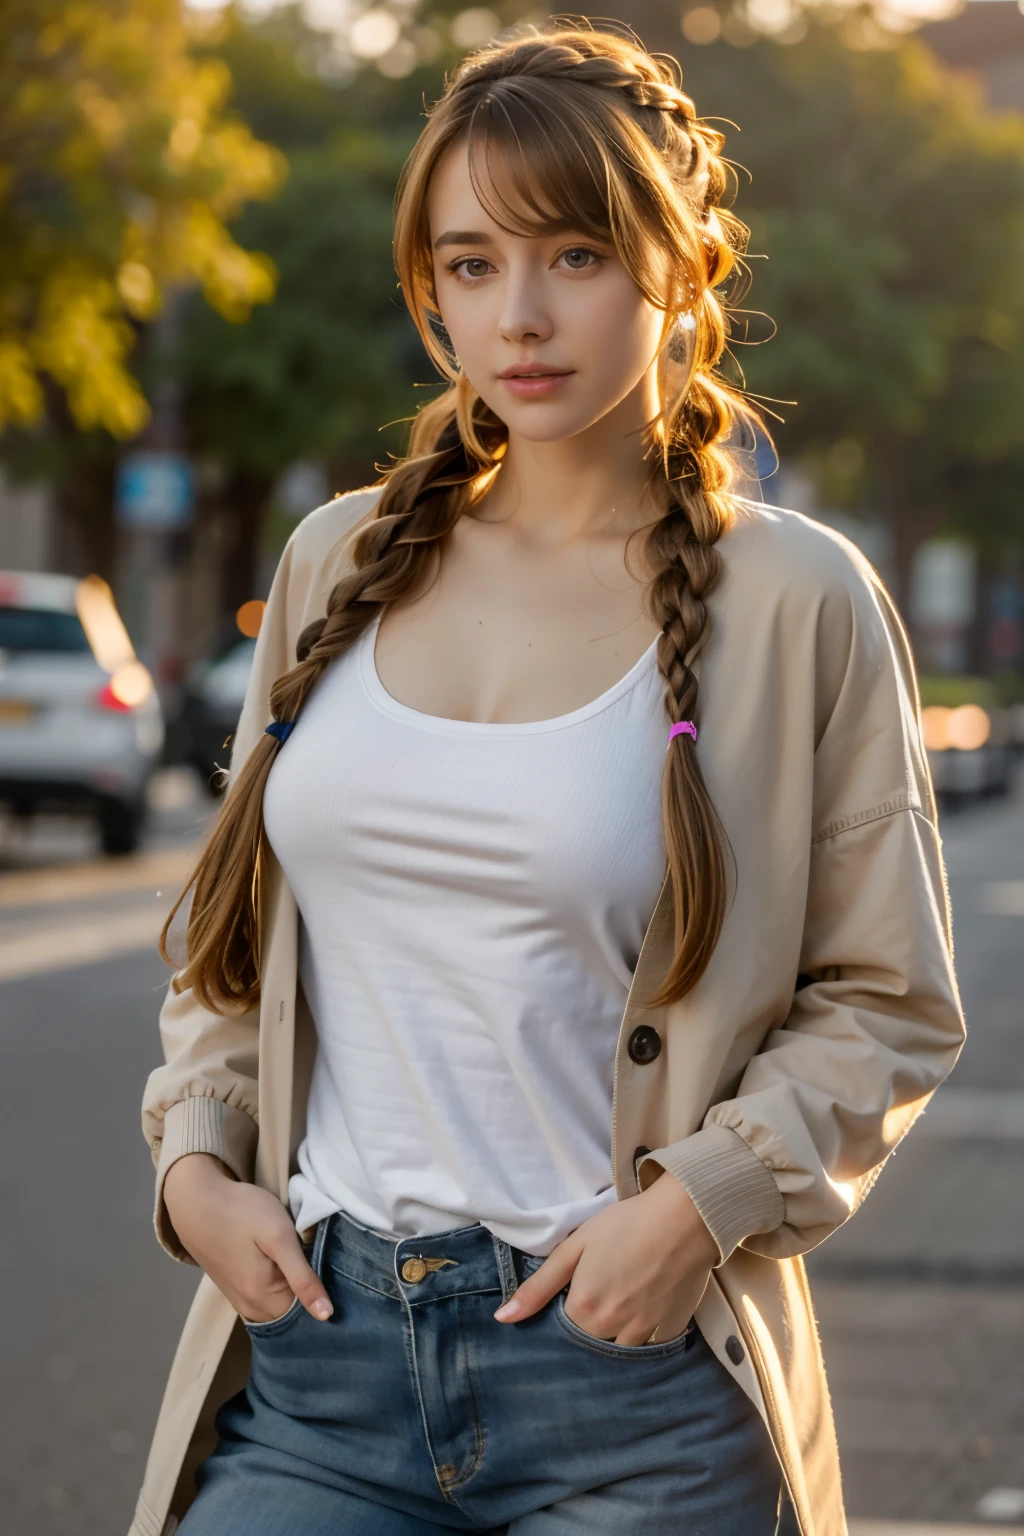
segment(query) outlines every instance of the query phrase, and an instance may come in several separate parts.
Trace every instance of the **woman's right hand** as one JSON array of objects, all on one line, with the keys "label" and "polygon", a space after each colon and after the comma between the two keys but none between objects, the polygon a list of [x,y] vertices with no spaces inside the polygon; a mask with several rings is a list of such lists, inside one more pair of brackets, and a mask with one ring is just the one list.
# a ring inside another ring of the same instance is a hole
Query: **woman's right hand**
[{"label": "woman's right hand", "polygon": [[213,1281],[245,1322],[264,1323],[285,1315],[296,1297],[315,1320],[326,1321],[334,1309],[320,1280],[307,1261],[294,1226],[285,1207],[271,1193],[252,1184],[238,1182],[219,1159],[208,1153],[190,1153],[174,1163],[164,1179],[163,1196],[170,1219],[183,1247]]}]

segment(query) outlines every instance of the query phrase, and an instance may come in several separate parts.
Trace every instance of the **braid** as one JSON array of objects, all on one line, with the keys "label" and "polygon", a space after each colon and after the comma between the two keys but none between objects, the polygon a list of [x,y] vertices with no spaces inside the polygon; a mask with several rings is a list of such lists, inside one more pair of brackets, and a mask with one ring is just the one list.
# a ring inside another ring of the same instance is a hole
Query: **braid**
[{"label": "braid", "polygon": [[[724,494],[730,469],[722,450],[715,445],[731,425],[731,416],[713,383],[698,376],[685,399],[684,420],[676,423],[666,445],[668,510],[650,529],[646,545],[648,565],[654,572],[647,595],[652,615],[663,625],[656,656],[665,684],[665,708],[671,724],[698,717],[698,681],[693,665],[711,637],[706,601],[720,577],[722,563],[717,541],[733,520],[732,507]],[[728,896],[725,835],[704,781],[693,740],[683,733],[669,742],[662,784],[662,805],[674,910],[675,941],[672,967],[648,1005],[659,1006],[689,992],[708,965],[723,926]]]},{"label": "braid", "polygon": [[[455,414],[450,401],[433,416],[447,416],[436,452],[407,461],[392,472],[372,518],[353,543],[354,570],[335,585],[328,596],[325,616],[303,629],[296,645],[297,664],[275,681],[269,696],[273,720],[294,723],[329,664],[349,649],[381,611],[418,585],[427,565],[462,512],[460,495],[481,469],[453,428]],[[259,996],[260,875],[263,856],[263,791],[281,742],[265,733],[253,748],[229,788],[220,814],[198,865],[167,919],[160,941],[161,955],[172,964],[167,947],[170,926],[189,889],[195,886],[188,926],[188,959],[175,984],[179,989],[191,986],[198,1001],[215,1012],[253,1007]]]}]

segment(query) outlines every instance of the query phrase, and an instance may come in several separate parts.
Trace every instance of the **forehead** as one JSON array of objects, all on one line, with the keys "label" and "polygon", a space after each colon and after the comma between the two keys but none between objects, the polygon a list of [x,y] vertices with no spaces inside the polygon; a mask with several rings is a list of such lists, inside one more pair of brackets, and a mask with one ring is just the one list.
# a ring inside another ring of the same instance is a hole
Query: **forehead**
[{"label": "forehead", "polygon": [[495,145],[481,136],[472,144],[464,137],[447,148],[435,167],[428,183],[426,206],[432,240],[448,230],[481,232],[496,240],[506,237],[535,238],[564,231],[590,229],[592,222],[582,210],[560,205],[521,157],[518,165],[512,166],[502,146]]},{"label": "forehead", "polygon": [[447,223],[449,214],[462,210],[478,219],[489,218],[473,184],[470,169],[468,144],[463,139],[450,146],[441,157],[431,175],[428,188],[427,209],[432,229],[439,218]]}]

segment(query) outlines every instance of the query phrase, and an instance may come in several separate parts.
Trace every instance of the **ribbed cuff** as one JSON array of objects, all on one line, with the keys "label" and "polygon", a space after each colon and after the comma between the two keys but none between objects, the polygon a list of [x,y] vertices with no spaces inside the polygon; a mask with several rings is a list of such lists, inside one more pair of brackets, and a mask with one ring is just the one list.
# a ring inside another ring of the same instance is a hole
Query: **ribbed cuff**
[{"label": "ribbed cuff", "polygon": [[165,1113],[161,1137],[152,1147],[156,1162],[156,1192],[154,1222],[158,1241],[172,1257],[186,1263],[194,1262],[182,1246],[170,1220],[163,1198],[163,1185],[169,1170],[182,1156],[203,1151],[219,1158],[240,1182],[251,1182],[253,1178],[258,1130],[255,1120],[244,1110],[209,1096],[194,1096],[172,1105]]},{"label": "ribbed cuff", "polygon": [[643,1177],[646,1164],[657,1164],[677,1178],[689,1195],[719,1248],[719,1264],[724,1263],[740,1243],[753,1234],[773,1231],[785,1219],[784,1199],[772,1174],[740,1136],[731,1129],[713,1123],[681,1141],[647,1154],[639,1164],[638,1175],[641,1189],[648,1188],[653,1179]]}]

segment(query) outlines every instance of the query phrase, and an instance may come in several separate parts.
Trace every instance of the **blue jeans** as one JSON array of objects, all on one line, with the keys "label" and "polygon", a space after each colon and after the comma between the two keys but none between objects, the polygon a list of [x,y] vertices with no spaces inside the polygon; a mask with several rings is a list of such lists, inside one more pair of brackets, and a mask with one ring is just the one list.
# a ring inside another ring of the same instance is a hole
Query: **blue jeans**
[{"label": "blue jeans", "polygon": [[416,1536],[442,1531],[473,1531],[512,1536],[777,1536],[781,1498],[779,1466],[762,1419],[692,1324],[681,1338],[626,1347],[589,1336],[564,1314],[564,1292],[519,1325],[497,1323],[492,1312],[542,1260],[521,1253],[476,1224],[420,1239],[391,1240],[339,1214],[321,1222],[307,1253],[335,1305],[330,1322],[315,1322],[297,1302],[280,1320],[251,1326],[252,1366],[248,1386],[219,1411],[219,1446],[198,1471],[198,1495],[181,1528],[181,1536]]}]

